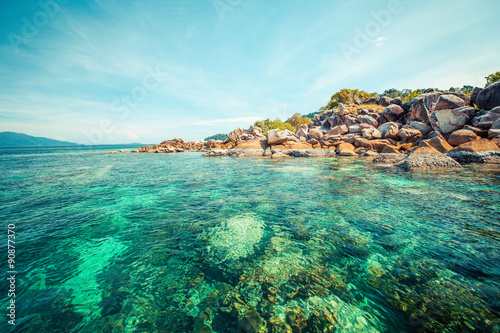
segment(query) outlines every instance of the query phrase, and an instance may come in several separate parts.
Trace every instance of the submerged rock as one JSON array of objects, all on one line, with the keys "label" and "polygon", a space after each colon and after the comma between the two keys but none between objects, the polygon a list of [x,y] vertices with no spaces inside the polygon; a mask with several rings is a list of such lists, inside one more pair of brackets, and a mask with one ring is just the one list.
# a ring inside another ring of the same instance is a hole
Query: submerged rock
[{"label": "submerged rock", "polygon": [[372,163],[391,164],[395,164],[401,162],[407,156],[406,154],[394,153],[381,153],[373,159]]},{"label": "submerged rock", "polygon": [[447,155],[451,158],[458,162],[465,163],[481,163],[496,164],[500,164],[500,151],[477,151],[479,152],[465,151],[455,150],[448,153]]},{"label": "submerged rock", "polygon": [[202,155],[202,156],[207,157],[216,157],[227,156],[229,152],[228,150],[212,150],[208,152]]},{"label": "submerged rock", "polygon": [[450,169],[458,169],[462,168],[460,164],[451,158],[441,153],[434,148],[426,147],[419,147],[412,152],[409,156],[395,166],[405,171],[425,171],[429,170]]}]

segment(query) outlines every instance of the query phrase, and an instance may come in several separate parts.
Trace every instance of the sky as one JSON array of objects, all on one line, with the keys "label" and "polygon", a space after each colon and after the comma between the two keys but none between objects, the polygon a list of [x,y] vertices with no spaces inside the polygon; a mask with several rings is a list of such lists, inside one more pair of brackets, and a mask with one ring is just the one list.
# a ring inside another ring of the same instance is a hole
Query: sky
[{"label": "sky", "polygon": [[433,87],[443,89],[465,85],[484,86],[486,76],[500,70],[500,0],[454,1],[392,0],[376,1],[354,0],[181,0],[27,0],[15,2],[0,0],[0,131],[11,131],[85,144],[154,143],[177,137],[187,140],[201,140],[210,135],[229,132],[238,127],[247,128],[258,119],[277,118],[284,120],[296,113],[308,114],[327,104],[332,94],[341,89],[348,88],[380,93],[389,88],[412,89]]}]

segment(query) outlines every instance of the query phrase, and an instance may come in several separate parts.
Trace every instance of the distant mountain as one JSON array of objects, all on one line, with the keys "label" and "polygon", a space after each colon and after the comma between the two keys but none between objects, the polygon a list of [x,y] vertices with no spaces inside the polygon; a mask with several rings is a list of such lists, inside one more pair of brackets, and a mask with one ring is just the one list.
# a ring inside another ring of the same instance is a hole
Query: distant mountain
[{"label": "distant mountain", "polygon": [[40,137],[36,137],[20,133],[12,132],[0,132],[0,147],[19,147],[42,146],[78,146],[78,144],[74,143],[56,140]]}]

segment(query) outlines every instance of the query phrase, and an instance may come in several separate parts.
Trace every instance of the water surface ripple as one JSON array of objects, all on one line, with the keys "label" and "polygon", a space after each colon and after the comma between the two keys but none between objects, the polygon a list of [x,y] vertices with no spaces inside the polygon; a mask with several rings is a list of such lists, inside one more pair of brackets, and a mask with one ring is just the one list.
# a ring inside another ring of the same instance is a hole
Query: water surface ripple
[{"label": "water surface ripple", "polygon": [[[373,165],[365,159],[347,158],[274,160],[237,158],[204,158],[198,153],[172,154],[129,154],[107,155],[102,151],[55,149],[21,150],[0,150],[0,213],[6,238],[7,223],[16,224],[17,287],[15,331],[2,320],[5,331],[26,332],[485,332],[498,332],[500,328],[500,167],[471,165],[460,171],[410,173]],[[2,291],[1,308],[6,309],[8,300]],[[1,290],[8,290],[7,282],[2,278]],[[7,254],[5,240],[1,246]]]}]

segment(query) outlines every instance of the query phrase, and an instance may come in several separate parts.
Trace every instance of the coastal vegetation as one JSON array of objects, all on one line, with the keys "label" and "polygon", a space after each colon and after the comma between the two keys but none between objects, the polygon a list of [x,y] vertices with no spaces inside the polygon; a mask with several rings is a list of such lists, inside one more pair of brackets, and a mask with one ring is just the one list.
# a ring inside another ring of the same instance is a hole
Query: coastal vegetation
[{"label": "coastal vegetation", "polygon": [[227,138],[227,134],[219,133],[208,137],[204,139],[204,141],[208,141],[212,139],[215,140],[225,141]]},{"label": "coastal vegetation", "polygon": [[487,82],[486,85],[487,86],[500,81],[500,71],[491,74],[486,77]]}]

